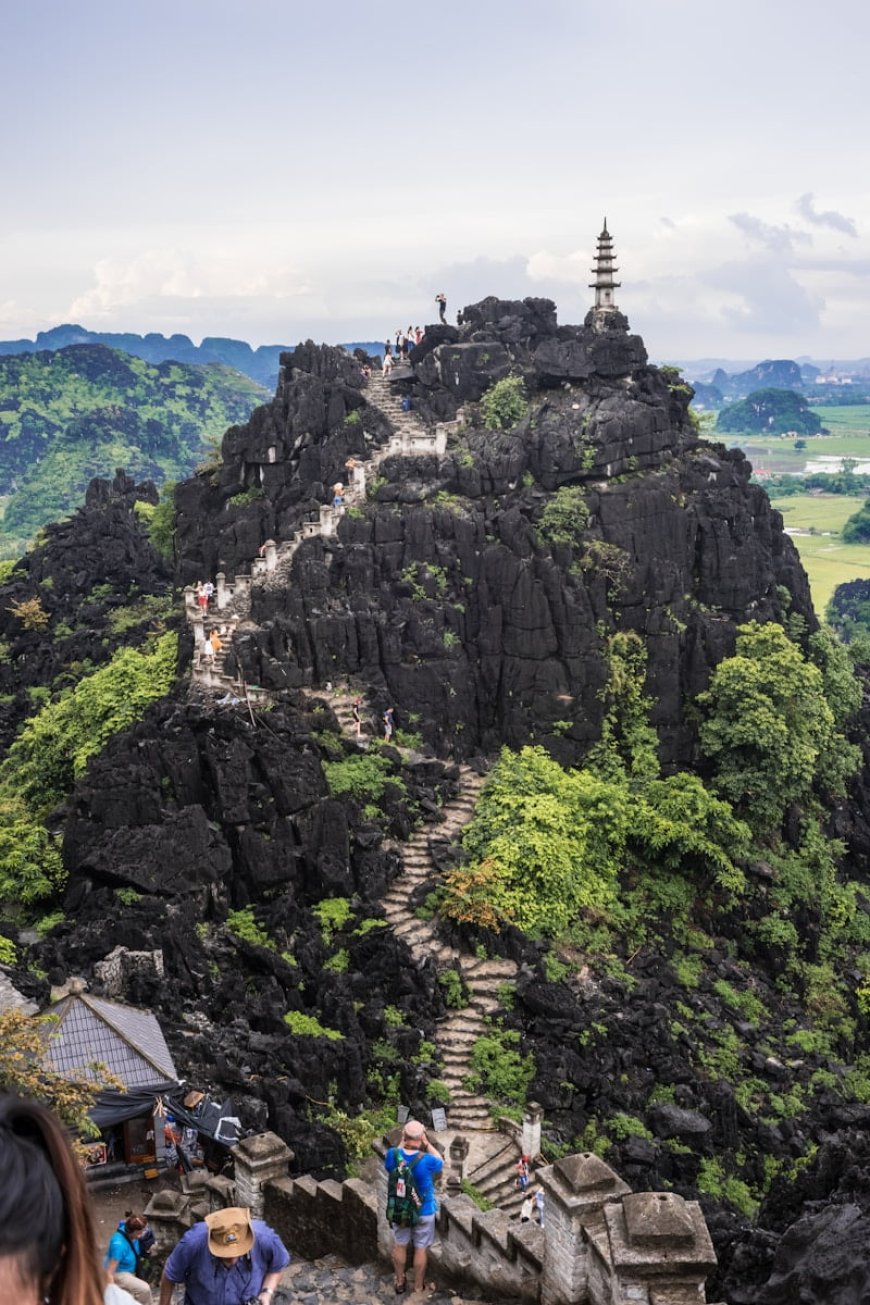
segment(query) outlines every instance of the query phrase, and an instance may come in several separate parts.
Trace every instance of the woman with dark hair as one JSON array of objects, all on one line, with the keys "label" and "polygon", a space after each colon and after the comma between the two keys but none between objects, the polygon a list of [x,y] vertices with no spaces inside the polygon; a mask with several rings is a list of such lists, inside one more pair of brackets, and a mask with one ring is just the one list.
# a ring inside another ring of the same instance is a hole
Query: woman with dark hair
[{"label": "woman with dark hair", "polygon": [[141,1240],[148,1227],[147,1219],[141,1214],[128,1213],[111,1237],[104,1263],[110,1283],[115,1283],[129,1294],[138,1305],[152,1305],[153,1298],[150,1285],[139,1276],[140,1262],[145,1252]]},{"label": "woman with dark hair", "polygon": [[0,1101],[0,1301],[28,1305],[103,1305],[103,1292],[92,1217],[83,1174],[74,1157],[65,1130],[47,1109],[28,1101],[4,1095]]}]

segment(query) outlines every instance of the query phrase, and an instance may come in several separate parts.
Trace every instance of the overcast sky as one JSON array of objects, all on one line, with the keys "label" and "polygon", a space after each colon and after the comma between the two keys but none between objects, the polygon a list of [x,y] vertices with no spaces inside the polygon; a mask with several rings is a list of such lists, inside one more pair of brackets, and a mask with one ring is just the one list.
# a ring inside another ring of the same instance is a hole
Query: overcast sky
[{"label": "overcast sky", "polygon": [[45,0],[3,6],[0,338],[17,338],[69,320],[93,329],[236,336],[258,343],[375,338],[434,318],[434,293],[447,292],[450,312],[487,294],[552,296],[562,321],[579,322],[590,304],[589,268],[604,214],[615,240],[622,286],[617,300],[655,358],[721,356],[747,360],[808,354],[823,358],[870,356],[870,98],[867,69],[870,8],[863,0],[710,2],[706,0],[418,0],[377,4],[333,0]]}]

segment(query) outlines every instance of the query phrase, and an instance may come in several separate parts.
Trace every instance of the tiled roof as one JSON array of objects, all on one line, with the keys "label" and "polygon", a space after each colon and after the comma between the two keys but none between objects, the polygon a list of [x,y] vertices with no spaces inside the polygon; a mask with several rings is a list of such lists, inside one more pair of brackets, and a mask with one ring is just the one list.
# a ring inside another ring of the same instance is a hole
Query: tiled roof
[{"label": "tiled roof", "polygon": [[86,995],[76,993],[65,998],[47,1012],[58,1020],[49,1035],[47,1057],[53,1069],[66,1076],[97,1080],[98,1075],[91,1067],[95,1062],[103,1064],[129,1088],[146,1087],[160,1081],[177,1081],[178,1077],[158,1021],[153,1014]]}]

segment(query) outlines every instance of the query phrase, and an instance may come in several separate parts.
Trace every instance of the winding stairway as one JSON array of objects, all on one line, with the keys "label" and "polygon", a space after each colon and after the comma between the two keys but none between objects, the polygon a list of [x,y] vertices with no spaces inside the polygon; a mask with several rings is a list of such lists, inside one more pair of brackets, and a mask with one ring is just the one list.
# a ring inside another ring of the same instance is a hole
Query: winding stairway
[{"label": "winding stairway", "polygon": [[[516,1214],[522,1199],[514,1184],[520,1148],[515,1136],[498,1131],[492,1117],[492,1102],[468,1087],[471,1053],[476,1041],[492,1030],[488,1021],[499,1008],[499,987],[514,980],[518,968],[513,961],[467,955],[438,940],[433,922],[419,918],[408,902],[415,889],[438,876],[432,853],[432,844],[453,841],[470,820],[483,778],[469,767],[461,765],[459,795],[444,807],[442,824],[417,831],[402,846],[403,870],[384,898],[385,916],[397,935],[407,941],[414,955],[433,958],[440,974],[452,969],[460,976],[469,1001],[460,1009],[452,1009],[437,1027],[436,1043],[443,1068],[440,1076],[450,1090],[449,1130],[439,1135],[439,1144],[446,1152],[452,1140],[460,1133],[470,1146],[462,1172],[479,1196],[510,1214]],[[304,521],[291,539],[277,543],[267,540],[249,575],[238,575],[232,585],[218,575],[213,609],[203,615],[196,604],[193,586],[185,591],[185,613],[194,633],[195,651],[191,680],[203,688],[252,701],[269,696],[266,690],[231,679],[224,665],[235,631],[255,628],[250,616],[252,586],[288,587],[293,559],[306,539],[334,535],[346,507],[365,501],[367,479],[389,455],[443,455],[449,424],[428,430],[412,410],[406,413],[381,372],[370,376],[365,398],[386,416],[395,430],[388,443],[352,469],[344,508],[321,507],[319,521]],[[368,741],[357,737],[352,691],[314,690],[312,695],[330,704],[344,733],[365,747]],[[223,646],[211,662],[202,656],[203,642],[217,628]]]}]

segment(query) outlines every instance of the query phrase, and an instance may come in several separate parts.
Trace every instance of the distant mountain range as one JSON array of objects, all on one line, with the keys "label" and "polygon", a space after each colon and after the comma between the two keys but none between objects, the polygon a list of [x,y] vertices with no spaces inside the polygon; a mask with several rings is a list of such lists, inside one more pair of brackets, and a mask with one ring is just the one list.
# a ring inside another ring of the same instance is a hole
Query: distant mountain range
[{"label": "distant mountain range", "polygon": [[93,476],[110,476],[122,465],[137,480],[152,479],[158,484],[189,476],[231,425],[245,421],[255,407],[271,397],[269,390],[223,364],[191,365],[173,360],[155,364],[101,345],[77,344],[59,350],[26,352],[0,358],[0,497],[3,501],[0,525],[0,557],[17,557],[42,524],[67,516],[82,502],[87,485]]},{"label": "distant mountain range", "polygon": [[[198,347],[185,334],[174,334],[168,337],[158,333],[140,334],[90,331],[76,324],[66,324],[38,333],[35,340],[22,339],[0,342],[0,356],[5,356],[57,350],[73,345],[96,344],[116,349],[154,364],[170,361],[188,364],[219,363],[233,368],[273,392],[277,381],[281,352],[292,352],[295,346],[281,344],[260,346],[255,349],[246,342],[229,338],[205,337]],[[351,351],[357,346],[379,355],[383,349],[383,344],[369,341],[348,343],[343,346]]]}]

